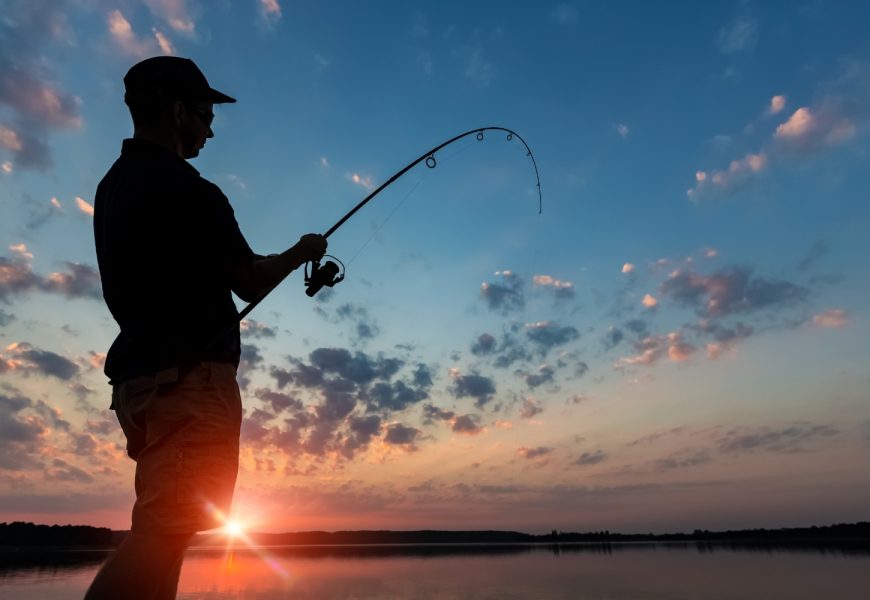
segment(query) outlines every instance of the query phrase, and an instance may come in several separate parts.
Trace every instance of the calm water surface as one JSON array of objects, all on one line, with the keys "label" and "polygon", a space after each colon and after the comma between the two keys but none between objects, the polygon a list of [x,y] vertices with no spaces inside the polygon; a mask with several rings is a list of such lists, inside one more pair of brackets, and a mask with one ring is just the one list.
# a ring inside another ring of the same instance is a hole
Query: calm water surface
[{"label": "calm water surface", "polygon": [[[755,548],[689,545],[608,545],[549,546],[357,547],[273,547],[225,550],[194,548],[189,551],[182,571],[178,597],[185,600],[274,599],[421,600],[425,599],[488,600],[656,600],[819,599],[842,600],[870,598],[870,551]],[[7,600],[80,599],[106,554],[92,551],[0,559],[0,598]]]}]

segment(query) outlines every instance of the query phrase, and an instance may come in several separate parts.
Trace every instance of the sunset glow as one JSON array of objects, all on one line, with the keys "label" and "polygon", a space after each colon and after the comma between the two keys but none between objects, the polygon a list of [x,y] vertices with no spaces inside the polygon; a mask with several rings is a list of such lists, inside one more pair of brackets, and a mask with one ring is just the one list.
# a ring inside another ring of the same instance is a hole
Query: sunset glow
[{"label": "sunset glow", "polygon": [[[11,2],[0,13],[0,519],[129,528],[135,475],[102,368],[118,327],[104,304],[93,242],[94,190],[132,130],[122,79],[140,58],[164,53],[194,58],[213,86],[239,100],[214,107],[213,136],[191,165],[226,194],[245,238],[259,255],[282,252],[309,231],[325,232],[364,197],[425,151],[470,128],[498,125],[517,130],[531,147],[541,175],[542,213],[533,165],[519,141],[495,130],[451,144],[401,177],[330,236],[328,253],[346,263],[346,280],[308,298],[301,269],[291,275],[242,322],[238,378],[245,408],[234,507],[214,533],[231,547],[244,546],[259,532],[382,529],[460,529],[657,531],[810,525],[865,520],[870,499],[870,201],[870,50],[867,43],[870,3],[601,3],[365,3],[215,2],[179,0],[170,2]],[[270,555],[246,555],[231,562],[273,576]]]}]

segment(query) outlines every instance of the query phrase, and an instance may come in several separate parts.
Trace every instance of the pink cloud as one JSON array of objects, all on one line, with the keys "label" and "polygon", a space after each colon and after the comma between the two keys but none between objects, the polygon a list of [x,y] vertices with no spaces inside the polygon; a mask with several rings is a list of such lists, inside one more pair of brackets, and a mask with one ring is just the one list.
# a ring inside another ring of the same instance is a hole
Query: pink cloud
[{"label": "pink cloud", "polygon": [[116,44],[121,50],[130,55],[138,58],[142,58],[155,53],[156,48],[156,44],[150,40],[138,37],[133,30],[131,24],[125,17],[121,11],[116,9],[109,13],[107,20],[109,33]]},{"label": "pink cloud", "polygon": [[777,95],[772,97],[770,103],[768,111],[769,114],[773,115],[777,114],[783,110],[786,104],[786,97],[783,95]]},{"label": "pink cloud", "polygon": [[755,154],[750,153],[741,159],[732,161],[726,170],[714,170],[711,174],[701,170],[695,173],[696,185],[687,191],[687,196],[694,201],[700,201],[707,192],[726,191],[742,186],[749,181],[752,177],[766,168],[768,163],[768,157],[763,151]]},{"label": "pink cloud", "polygon": [[635,265],[631,263],[626,262],[623,266],[621,272],[625,274],[632,273],[635,269]]},{"label": "pink cloud", "polygon": [[645,294],[641,302],[646,308],[650,309],[654,308],[658,305],[658,301],[653,296],[649,294]]},{"label": "pink cloud", "polygon": [[848,320],[846,311],[842,309],[827,309],[821,313],[814,315],[812,319],[813,324],[820,327],[833,328],[840,328],[844,327],[848,324]]},{"label": "pink cloud", "polygon": [[847,117],[839,114],[833,104],[829,104],[814,112],[806,107],[799,108],[790,116],[788,120],[778,126],[774,134],[774,139],[787,149],[806,152],[816,150],[826,146],[831,146],[839,144],[855,136],[857,130],[855,124]]},{"label": "pink cloud", "polygon": [[357,173],[349,173],[345,175],[348,180],[355,184],[360,186],[369,191],[373,190],[375,186],[374,185],[372,177],[368,175],[361,175]]},{"label": "pink cloud", "polygon": [[0,125],[0,147],[13,151],[20,151],[23,147],[21,140],[17,133],[13,130],[1,124]]},{"label": "pink cloud", "polygon": [[261,13],[264,17],[270,20],[277,20],[281,18],[282,14],[282,10],[278,0],[259,0],[259,2]]},{"label": "pink cloud", "polygon": [[190,11],[185,0],[145,0],[146,4],[154,15],[163,20],[174,30],[181,33],[190,34],[194,32],[195,28],[195,24]]}]

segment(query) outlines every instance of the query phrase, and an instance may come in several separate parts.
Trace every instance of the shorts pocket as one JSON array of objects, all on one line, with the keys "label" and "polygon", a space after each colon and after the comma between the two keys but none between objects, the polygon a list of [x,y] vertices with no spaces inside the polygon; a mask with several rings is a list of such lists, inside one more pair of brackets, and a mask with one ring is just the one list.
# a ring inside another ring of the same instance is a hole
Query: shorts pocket
[{"label": "shorts pocket", "polygon": [[177,484],[176,501],[180,504],[207,504],[226,513],[230,507],[238,470],[238,448],[225,440],[223,441],[195,441],[183,442],[178,450],[176,470],[177,474]]}]

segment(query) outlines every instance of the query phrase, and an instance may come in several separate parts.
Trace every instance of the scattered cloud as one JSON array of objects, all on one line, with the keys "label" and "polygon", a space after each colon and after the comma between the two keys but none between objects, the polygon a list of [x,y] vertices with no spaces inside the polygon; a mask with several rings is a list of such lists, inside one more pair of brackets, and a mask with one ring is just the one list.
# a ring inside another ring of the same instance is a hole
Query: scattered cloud
[{"label": "scattered cloud", "polygon": [[646,309],[653,309],[658,306],[658,302],[656,298],[649,294],[645,294],[641,302]]},{"label": "scattered cloud", "polygon": [[550,321],[542,321],[525,325],[527,339],[537,345],[541,354],[547,354],[552,348],[566,344],[579,338],[580,334],[576,328],[572,326],[562,326]]},{"label": "scattered cloud", "polygon": [[807,423],[799,423],[794,425],[779,428],[763,427],[738,427],[730,430],[716,440],[718,448],[723,453],[749,452],[758,451],[785,452],[789,453],[806,451],[813,443],[840,435],[840,431],[831,425],[815,425]]},{"label": "scattered cloud", "polygon": [[192,34],[195,29],[195,23],[188,0],[144,0],[146,4],[154,16],[168,24],[175,32],[186,34]]},{"label": "scattered cloud", "polygon": [[540,401],[534,398],[529,397],[524,399],[520,409],[519,416],[524,419],[531,419],[543,412],[543,407]]},{"label": "scattered cloud", "polygon": [[117,47],[125,53],[138,59],[142,59],[159,53],[171,54],[173,49],[171,43],[165,35],[155,28],[152,29],[152,37],[139,37],[134,31],[129,21],[119,9],[114,9],[107,16],[107,25],[109,34]]},{"label": "scattered cloud", "polygon": [[569,281],[562,281],[554,278],[549,275],[533,275],[533,285],[552,291],[557,299],[570,299],[574,297],[574,284]]},{"label": "scattered cloud", "polygon": [[451,428],[453,432],[468,435],[476,435],[483,432],[485,430],[481,425],[479,415],[473,414],[467,414],[465,415],[457,416],[453,419]]},{"label": "scattered cloud", "polygon": [[15,2],[3,7],[3,18],[0,22],[0,37],[3,41],[3,50],[0,54],[0,107],[5,107],[4,121],[0,123],[0,149],[12,155],[12,161],[4,161],[4,171],[8,173],[16,167],[47,170],[52,164],[51,152],[46,137],[53,131],[79,129],[83,123],[80,114],[81,99],[61,89],[44,57],[46,48],[58,43],[68,48],[70,28],[67,17],[68,8],[58,3]]},{"label": "scattered cloud", "polygon": [[539,447],[532,448],[522,447],[517,450],[517,453],[524,458],[529,460],[539,458],[550,454],[553,450],[553,448],[544,446],[537,446]]},{"label": "scattered cloud", "polygon": [[17,254],[13,259],[0,256],[0,301],[8,302],[12,296],[38,291],[63,295],[69,298],[85,298],[100,299],[102,295],[99,273],[93,267],[71,262],[64,262],[67,271],[50,273],[47,277],[42,277],[34,272],[28,259]]},{"label": "scattered cloud", "polygon": [[0,356],[0,373],[5,372],[27,375],[33,374],[53,377],[63,380],[69,380],[75,377],[79,372],[79,367],[72,361],[53,352],[39,349],[26,342],[18,342],[8,345]]},{"label": "scattered cloud", "polygon": [[451,392],[456,398],[470,397],[475,399],[475,406],[482,407],[488,403],[496,392],[494,380],[488,377],[477,374],[464,375],[458,374],[454,374]]},{"label": "scattered cloud", "polygon": [[770,280],[753,276],[751,267],[736,266],[723,269],[709,276],[703,275],[691,270],[677,270],[671,273],[669,277],[662,285],[661,290],[664,295],[682,304],[694,307],[701,316],[713,317],[753,311],[758,309],[775,306],[784,306],[804,300],[808,294],[808,289],[784,280]]},{"label": "scattered cloud", "polygon": [[387,444],[404,446],[410,449],[416,449],[414,444],[422,435],[422,431],[416,428],[396,423],[387,426],[384,440]]},{"label": "scattered cloud", "polygon": [[240,322],[240,333],[243,338],[250,338],[259,339],[276,337],[277,331],[275,327],[271,327],[251,319],[245,319]]},{"label": "scattered cloud", "polygon": [[94,213],[94,207],[87,201],[80,197],[76,196],[75,200],[77,208],[83,213],[89,216],[93,217]]},{"label": "scattered cloud", "polygon": [[841,113],[832,102],[824,105],[820,110],[813,112],[809,107],[802,107],[798,109],[790,116],[788,120],[778,126],[773,137],[782,149],[806,154],[818,151],[827,147],[838,145],[854,137],[857,131],[856,123]]},{"label": "scattered cloud", "polygon": [[758,39],[758,22],[754,19],[743,17],[739,17],[734,22],[727,26],[722,28],[718,33],[717,40],[719,50],[723,53],[730,54],[745,52],[753,50]]},{"label": "scattered cloud", "polygon": [[827,309],[821,313],[817,314],[812,317],[812,324],[818,326],[828,328],[844,328],[848,323],[848,319],[846,311],[842,309]]},{"label": "scattered cloud", "polygon": [[687,191],[687,196],[694,201],[699,201],[704,198],[707,192],[724,192],[742,188],[757,174],[764,170],[768,164],[768,157],[763,151],[755,154],[751,153],[739,160],[732,161],[727,170],[714,170],[711,174],[704,171],[697,171],[695,177],[695,186]]},{"label": "scattered cloud", "polygon": [[495,272],[495,275],[500,281],[481,284],[480,293],[490,310],[504,314],[522,309],[525,305],[525,299],[523,293],[523,283],[519,276],[509,270]]},{"label": "scattered cloud", "polygon": [[635,265],[627,262],[623,264],[621,271],[624,274],[629,274],[635,271]]},{"label": "scattered cloud", "polygon": [[282,9],[278,1],[279,0],[258,0],[258,3],[261,16],[269,23],[274,23],[281,19],[282,15]]},{"label": "scattered cloud", "polygon": [[603,462],[607,459],[607,454],[600,449],[593,452],[583,452],[578,459],[574,461],[574,465],[587,466],[594,465]]},{"label": "scattered cloud", "polygon": [[776,95],[771,98],[768,110],[768,114],[773,115],[780,113],[785,107],[786,103],[786,97],[783,95]]},{"label": "scattered cloud", "polygon": [[629,136],[630,131],[628,125],[622,123],[618,123],[613,126],[617,132],[619,136],[625,139]]},{"label": "scattered cloud", "polygon": [[368,191],[372,191],[375,187],[372,177],[369,175],[361,175],[355,172],[353,173],[346,173],[345,178],[358,186],[362,187]]}]

